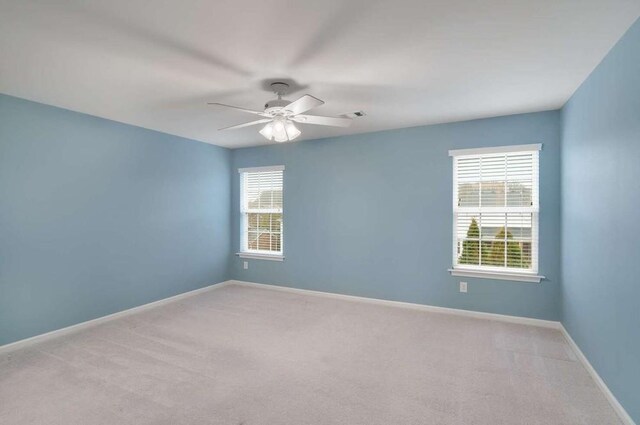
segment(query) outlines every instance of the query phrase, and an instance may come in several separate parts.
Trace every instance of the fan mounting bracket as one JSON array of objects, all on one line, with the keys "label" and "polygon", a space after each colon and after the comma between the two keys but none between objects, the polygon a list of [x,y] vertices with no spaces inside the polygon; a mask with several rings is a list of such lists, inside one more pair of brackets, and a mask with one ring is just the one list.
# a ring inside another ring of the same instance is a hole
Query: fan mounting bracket
[{"label": "fan mounting bracket", "polygon": [[273,92],[280,97],[285,96],[289,88],[289,84],[285,83],[286,82],[275,81],[270,84],[270,86]]}]

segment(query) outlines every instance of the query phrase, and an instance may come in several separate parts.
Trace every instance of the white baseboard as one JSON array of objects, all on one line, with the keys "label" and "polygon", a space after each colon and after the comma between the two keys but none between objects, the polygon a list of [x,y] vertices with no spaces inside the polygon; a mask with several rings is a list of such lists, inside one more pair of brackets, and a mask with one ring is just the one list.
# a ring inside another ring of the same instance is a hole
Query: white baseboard
[{"label": "white baseboard", "polygon": [[94,319],[42,334],[0,346],[0,354],[21,348],[56,337],[76,332],[98,324],[106,322],[173,302],[203,293],[208,291],[226,286],[235,281],[225,281],[201,288],[145,304],[105,316]]},{"label": "white baseboard", "polygon": [[560,329],[561,325],[560,322],[531,318],[506,315],[451,308],[420,304],[356,296],[325,292],[281,286],[234,280],[233,279],[232,284],[265,288],[281,291],[296,293],[302,293],[331,298],[348,300],[410,309],[424,311],[447,314],[452,314],[460,316],[513,323],[556,329]]},{"label": "white baseboard", "polygon": [[624,425],[636,425],[631,417],[610,390],[606,384],[593,367],[587,358],[576,343],[563,325],[561,323],[560,329],[564,336],[575,353],[582,363],[585,368],[594,380],[609,402],[616,413],[622,421]]}]

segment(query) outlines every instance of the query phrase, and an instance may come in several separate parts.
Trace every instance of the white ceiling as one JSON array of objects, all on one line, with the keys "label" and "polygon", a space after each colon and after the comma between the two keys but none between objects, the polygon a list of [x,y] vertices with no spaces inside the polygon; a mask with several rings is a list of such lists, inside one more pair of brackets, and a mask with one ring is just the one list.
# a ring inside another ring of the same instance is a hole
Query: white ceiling
[{"label": "white ceiling", "polygon": [[311,113],[330,116],[363,109],[367,114],[348,129],[302,125],[303,139],[315,138],[558,108],[563,104],[640,14],[640,0],[291,0],[287,1],[269,0],[0,0],[0,92],[147,128],[232,148],[270,143],[257,134],[257,127],[218,133],[217,128],[252,120],[254,116],[204,105],[209,100],[257,109],[274,96],[265,87],[265,80],[290,78],[302,88],[288,98],[292,99],[307,92],[327,102]]}]

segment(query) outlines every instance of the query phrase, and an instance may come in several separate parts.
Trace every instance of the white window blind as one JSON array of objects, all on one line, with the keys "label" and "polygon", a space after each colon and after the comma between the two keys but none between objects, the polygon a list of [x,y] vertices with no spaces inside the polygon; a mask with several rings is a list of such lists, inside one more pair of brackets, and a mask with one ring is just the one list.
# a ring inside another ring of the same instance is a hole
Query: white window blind
[{"label": "white window blind", "polygon": [[454,164],[453,220],[454,225],[453,262],[454,270],[463,269],[480,271],[537,274],[538,270],[539,160],[540,145],[523,145],[513,147],[450,151]]},{"label": "white window blind", "polygon": [[284,167],[280,166],[240,169],[241,183],[241,207],[242,221],[241,252],[266,255],[282,255],[283,249],[283,177]]}]

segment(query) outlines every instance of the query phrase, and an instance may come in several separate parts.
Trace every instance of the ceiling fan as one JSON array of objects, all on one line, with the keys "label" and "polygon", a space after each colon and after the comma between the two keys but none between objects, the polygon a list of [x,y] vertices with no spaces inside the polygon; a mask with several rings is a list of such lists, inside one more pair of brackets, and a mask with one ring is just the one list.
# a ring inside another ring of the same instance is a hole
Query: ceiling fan
[{"label": "ceiling fan", "polygon": [[264,111],[259,111],[213,102],[207,104],[231,108],[263,117],[254,121],[219,129],[220,130],[232,130],[260,124],[267,124],[258,132],[266,138],[278,142],[285,142],[295,140],[301,133],[294,123],[298,123],[342,127],[347,127],[351,125],[352,119],[347,117],[331,117],[302,114],[325,103],[312,95],[305,95],[294,101],[289,101],[282,99],[289,87],[288,83],[280,82],[275,82],[270,85],[277,98],[266,103]]}]

